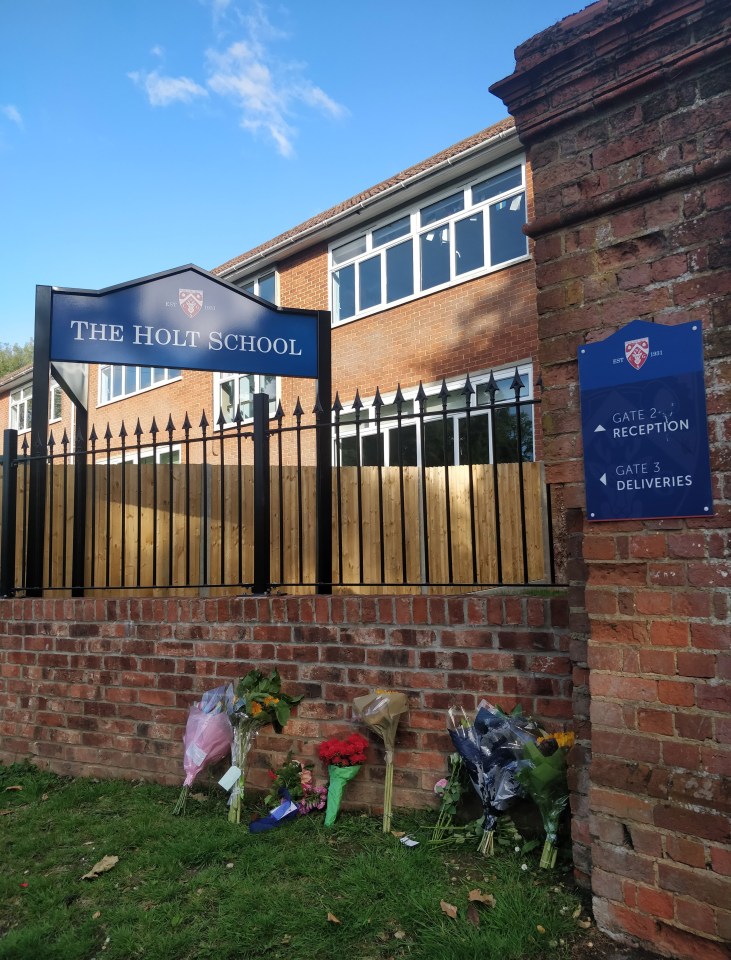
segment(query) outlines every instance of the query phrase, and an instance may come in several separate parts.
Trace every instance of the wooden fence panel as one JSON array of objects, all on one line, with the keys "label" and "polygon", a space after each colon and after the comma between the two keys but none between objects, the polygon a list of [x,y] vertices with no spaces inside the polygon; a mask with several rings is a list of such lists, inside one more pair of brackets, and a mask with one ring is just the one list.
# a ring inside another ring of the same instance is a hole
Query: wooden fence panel
[{"label": "wooden fence panel", "polygon": [[[121,590],[137,593],[137,583],[150,584],[157,577],[158,588],[143,587],[140,593],[162,595],[238,592],[253,579],[253,467],[229,465],[161,465],[127,463],[88,467],[86,583],[96,586],[95,596],[118,595]],[[425,577],[422,484],[425,476],[430,583],[449,584],[449,553],[451,541],[452,583],[462,586],[432,588],[437,592],[464,592],[473,582],[473,541],[478,584],[496,584],[499,578],[494,477],[492,464],[472,466],[474,529],[470,516],[470,467],[430,468],[381,468],[382,496],[379,500],[379,469],[368,466],[360,469],[360,515],[358,469],[353,467],[340,468],[343,585],[339,588],[337,473],[333,473],[333,585],[336,592],[415,592]],[[316,580],[316,471],[314,467],[281,467],[282,501],[278,466],[271,469],[271,568],[273,581],[285,584],[286,592],[309,593],[312,586],[298,586],[300,578],[308,585]],[[44,571],[53,589],[71,581],[74,467],[55,467],[49,474],[46,527],[51,556]],[[503,583],[523,583],[519,464],[500,464],[497,471]],[[528,575],[529,582],[547,582],[549,575],[547,527],[542,463],[522,464]],[[18,546],[16,556],[16,583],[22,582],[22,532],[23,474],[19,471]],[[282,520],[284,568],[280,571],[280,515]],[[212,587],[201,589],[205,567]],[[207,536],[206,564],[203,555],[204,528]],[[239,578],[239,538],[242,568]]]}]

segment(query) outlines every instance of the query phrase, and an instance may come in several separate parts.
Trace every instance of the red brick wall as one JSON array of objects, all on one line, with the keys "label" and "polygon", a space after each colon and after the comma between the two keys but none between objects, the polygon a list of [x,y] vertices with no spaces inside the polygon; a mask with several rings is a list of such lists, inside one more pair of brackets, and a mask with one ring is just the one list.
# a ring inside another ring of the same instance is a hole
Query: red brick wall
[{"label": "red brick wall", "polygon": [[[407,692],[410,710],[400,727],[397,743],[395,805],[426,806],[433,800],[433,783],[446,772],[449,747],[446,710],[453,704],[473,712],[481,697],[510,710],[517,702],[553,729],[571,729],[571,670],[565,597],[523,597],[504,593],[477,597],[250,598],[195,600],[0,600],[0,760],[31,759],[61,773],[87,776],[145,778],[172,784],[182,781],[182,735],[189,705],[206,690],[244,675],[250,668],[278,668],[290,692],[306,694],[284,735],[260,734],[252,760],[252,782],[264,787],[266,770],[292,750],[299,756],[315,759],[319,740],[351,729],[351,699],[380,686]],[[353,804],[377,809],[382,798],[383,753],[376,743],[369,751],[369,764],[348,795]]]},{"label": "red brick wall", "polygon": [[[731,8],[715,0],[604,0],[529,41],[516,51],[517,73],[495,87],[513,113],[533,166],[537,216],[528,228],[536,243],[540,352],[544,381],[544,433],[548,480],[560,486],[567,512],[571,625],[585,640],[592,719],[581,748],[592,759],[582,804],[589,818],[574,823],[576,844],[590,845],[595,910],[600,926],[617,936],[639,940],[672,955],[717,960],[731,956],[731,832],[728,776],[731,771],[731,699],[729,695],[731,620],[731,509],[729,316],[731,204],[730,91]],[[585,523],[576,356],[581,343],[601,340],[636,317],[666,324],[703,321],[709,434],[716,515],[702,519]]]}]

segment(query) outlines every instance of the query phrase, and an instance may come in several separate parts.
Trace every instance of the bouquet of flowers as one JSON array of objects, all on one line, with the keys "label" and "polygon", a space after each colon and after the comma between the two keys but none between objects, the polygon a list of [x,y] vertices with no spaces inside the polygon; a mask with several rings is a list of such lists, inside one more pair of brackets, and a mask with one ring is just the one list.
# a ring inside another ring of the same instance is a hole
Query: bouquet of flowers
[{"label": "bouquet of flowers", "polygon": [[200,702],[191,706],[183,739],[184,745],[184,769],[186,774],[181,792],[173,810],[174,815],[184,814],[191,785],[200,772],[207,767],[223,759],[230,750],[233,733],[232,726],[226,711],[227,704],[233,697],[232,686],[227,687],[222,686],[205,693]]},{"label": "bouquet of flowers", "polygon": [[385,747],[386,770],[384,792],[383,832],[387,833],[391,831],[393,778],[393,758],[395,747],[395,739],[400,717],[408,708],[407,698],[405,694],[391,691],[379,691],[375,693],[355,698],[353,703],[356,714],[383,739]]},{"label": "bouquet of flowers", "polygon": [[462,773],[464,766],[461,755],[455,752],[449,755],[450,774],[448,778],[442,778],[434,785],[434,793],[441,798],[440,809],[430,842],[437,843],[444,841],[452,834],[454,817],[465,790],[468,789],[463,781]]},{"label": "bouquet of flowers", "polygon": [[293,759],[290,751],[287,755],[285,762],[277,771],[270,770],[269,775],[272,782],[270,789],[264,801],[266,807],[270,809],[279,805],[281,797],[286,793],[290,800],[297,805],[299,815],[303,815],[313,811],[324,809],[327,792],[327,788],[314,786],[312,774],[312,764],[303,765],[299,760]]},{"label": "bouquet of flowers", "polygon": [[463,711],[458,723],[453,708],[448,711],[454,728],[449,731],[455,747],[463,760],[472,784],[482,803],[484,816],[482,838],[478,850],[487,856],[493,852],[494,832],[498,814],[504,811],[519,797],[525,796],[517,775],[520,768],[526,765],[523,754],[525,744],[534,742],[540,730],[532,720],[523,716],[519,707],[510,716],[483,700],[479,706],[474,721],[471,725]]},{"label": "bouquet of flowers", "polygon": [[301,700],[302,696],[292,697],[281,691],[281,677],[276,669],[267,677],[258,670],[254,669],[238,682],[230,713],[234,731],[232,751],[233,766],[240,772],[232,790],[229,811],[229,821],[240,823],[241,805],[244,789],[246,761],[253,740],[263,726],[271,724],[277,733],[281,733],[290,716],[291,708]]},{"label": "bouquet of flowers", "polygon": [[362,764],[366,761],[367,739],[355,733],[342,740],[333,738],[322,743],[319,748],[319,757],[328,767],[329,778],[325,822],[325,826],[332,826],[337,818],[345,785],[356,776]]},{"label": "bouquet of flowers", "polygon": [[557,835],[560,818],[568,802],[568,790],[566,778],[566,757],[574,742],[574,733],[554,733],[537,739],[536,743],[528,741],[524,746],[523,755],[526,761],[518,771],[517,776],[520,783],[539,809],[543,822],[546,836],[539,866],[548,870],[555,866],[557,853]]}]

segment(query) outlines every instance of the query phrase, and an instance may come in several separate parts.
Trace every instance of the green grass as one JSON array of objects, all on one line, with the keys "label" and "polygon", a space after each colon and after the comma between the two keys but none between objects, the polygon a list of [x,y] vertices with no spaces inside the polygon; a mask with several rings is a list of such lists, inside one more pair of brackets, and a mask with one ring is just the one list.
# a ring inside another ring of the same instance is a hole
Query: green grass
[{"label": "green grass", "polygon": [[[512,842],[489,860],[477,855],[472,845],[433,847],[427,843],[436,814],[395,812],[394,825],[421,842],[408,850],[394,836],[382,834],[379,818],[342,813],[334,829],[324,829],[322,814],[314,814],[257,836],[227,821],[223,792],[214,784],[202,787],[203,802],[189,800],[187,817],[170,815],[178,791],[150,784],[66,779],[25,765],[0,767],[0,797],[3,868],[0,872],[0,959],[5,960],[217,960],[258,958],[312,960],[529,960],[546,956],[561,960],[582,935],[573,914],[581,903],[567,873],[539,871],[537,853],[516,853]],[[479,926],[467,919],[468,893],[475,887],[496,897],[494,909],[477,903]],[[104,855],[119,856],[117,866],[93,880],[80,879]],[[439,907],[442,900],[458,907],[458,918],[450,919]],[[327,920],[331,912],[341,923]]]}]

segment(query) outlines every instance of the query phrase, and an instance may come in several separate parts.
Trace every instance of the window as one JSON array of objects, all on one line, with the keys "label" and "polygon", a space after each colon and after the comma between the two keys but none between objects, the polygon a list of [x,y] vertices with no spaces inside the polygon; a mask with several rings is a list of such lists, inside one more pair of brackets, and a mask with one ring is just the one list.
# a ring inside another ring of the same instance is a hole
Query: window
[{"label": "window", "polygon": [[[139,457],[136,450],[125,450],[124,462],[136,464],[138,461],[141,465],[158,464],[181,464],[181,450],[179,445],[175,445],[171,448],[169,444],[159,444],[154,453],[151,447],[141,447]],[[97,458],[96,463],[100,465],[114,465],[122,462],[121,456],[113,456],[108,461],[104,458]]]},{"label": "window", "polygon": [[100,405],[124,398],[181,378],[181,369],[173,368],[157,368],[114,365],[104,365],[99,367],[99,401]]},{"label": "window", "polygon": [[[519,425],[514,400],[515,392],[512,386],[515,367],[494,374],[497,387],[494,411],[490,409],[489,373],[471,379],[475,393],[471,396],[468,428],[464,379],[448,385],[448,395],[443,399],[440,384],[426,389],[423,425],[421,432],[420,406],[415,390],[404,393],[405,401],[401,407],[400,430],[397,404],[390,402],[381,407],[379,425],[372,402],[366,403],[356,419],[356,412],[347,408],[339,415],[339,432],[334,432],[336,458],[339,452],[341,466],[353,466],[359,463],[364,466],[419,466],[423,462],[426,467],[478,463],[533,461],[534,454],[533,406],[521,406]],[[520,399],[532,399],[532,369],[530,364],[517,368],[522,383]],[[520,452],[518,447],[520,426]]]},{"label": "window", "polygon": [[29,385],[12,392],[10,396],[10,428],[16,430],[20,433],[30,430],[31,426],[32,408],[32,386]]},{"label": "window", "polygon": [[254,295],[273,304],[276,304],[276,274],[274,270],[266,274],[248,281],[242,285],[242,289],[246,292]]},{"label": "window", "polygon": [[49,422],[53,422],[61,419],[62,413],[62,392],[60,387],[52,381],[50,385],[49,406]]},{"label": "window", "polygon": [[331,249],[331,282],[333,323],[342,323],[381,308],[503,266],[528,255],[527,239],[522,231],[526,216],[524,163],[513,160],[512,165],[494,174],[437,198],[346,240]]},{"label": "window", "polygon": [[215,422],[217,423],[220,412],[227,423],[235,423],[236,411],[240,410],[242,419],[250,421],[253,417],[253,397],[255,392],[263,392],[269,394],[269,412],[271,417],[275,417],[278,397],[277,378],[269,375],[243,374],[223,374],[217,374],[217,384],[215,400]]}]

